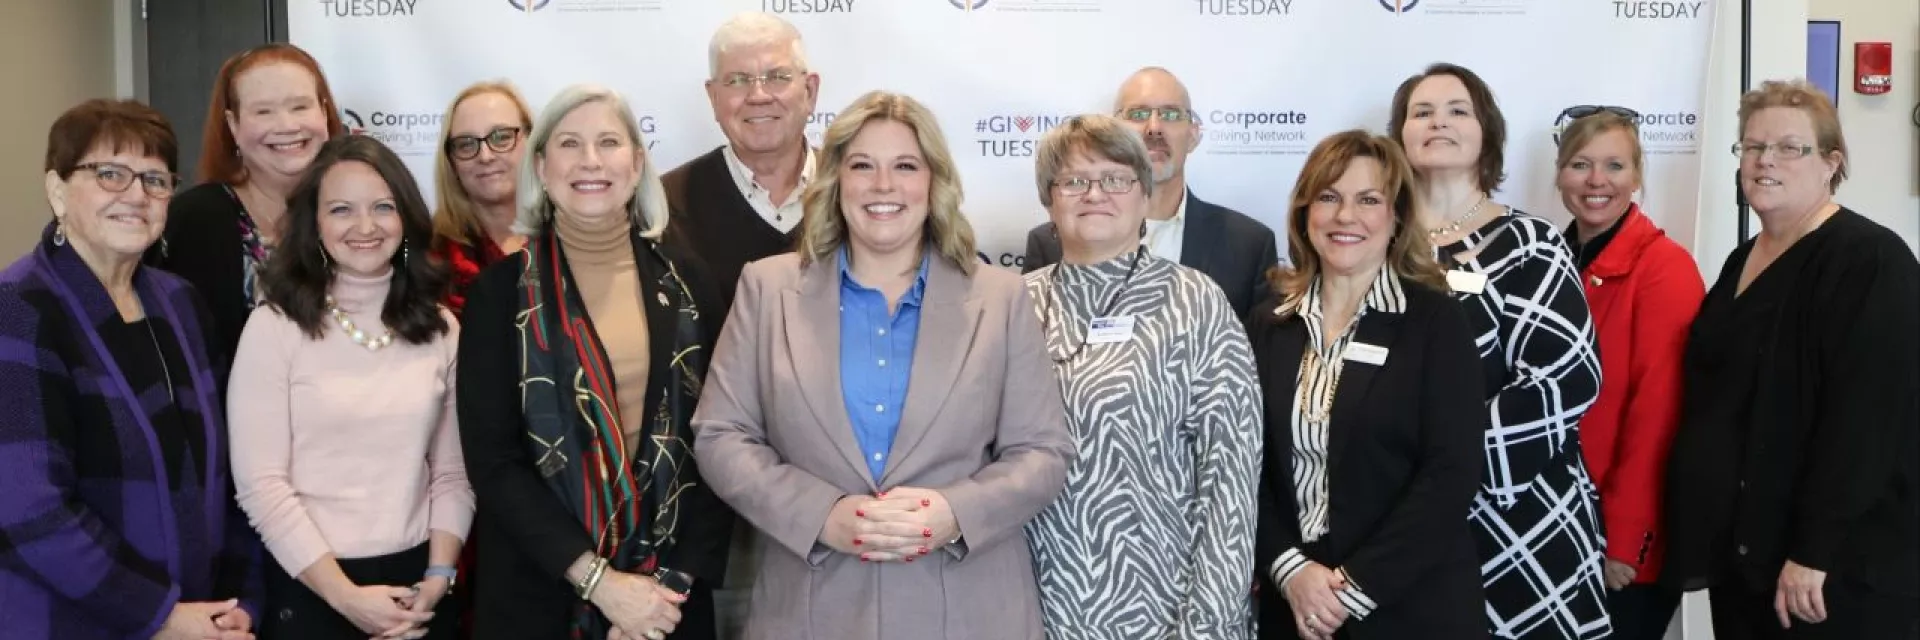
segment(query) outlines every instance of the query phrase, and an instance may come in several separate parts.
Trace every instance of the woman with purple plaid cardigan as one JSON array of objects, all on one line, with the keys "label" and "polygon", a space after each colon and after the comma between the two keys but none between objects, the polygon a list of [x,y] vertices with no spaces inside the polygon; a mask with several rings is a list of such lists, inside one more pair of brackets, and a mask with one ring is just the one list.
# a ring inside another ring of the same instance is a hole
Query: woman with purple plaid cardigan
[{"label": "woman with purple plaid cardigan", "polygon": [[0,274],[0,423],[0,635],[10,640],[139,638],[247,640],[259,608],[244,597],[255,593],[258,540],[237,510],[227,472],[220,364],[209,355],[205,303],[183,279],[139,264],[142,253],[159,237],[176,180],[177,150],[171,128],[160,114],[139,103],[95,100],[73,108],[56,121],[49,136],[45,185],[54,216],[36,247]]}]

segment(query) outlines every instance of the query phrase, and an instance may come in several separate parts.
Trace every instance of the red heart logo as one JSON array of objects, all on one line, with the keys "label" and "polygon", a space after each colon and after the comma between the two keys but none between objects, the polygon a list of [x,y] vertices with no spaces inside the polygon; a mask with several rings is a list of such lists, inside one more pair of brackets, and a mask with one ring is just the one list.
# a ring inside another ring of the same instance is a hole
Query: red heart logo
[{"label": "red heart logo", "polygon": [[1020,131],[1025,132],[1029,130],[1035,122],[1035,118],[1031,116],[1019,116],[1014,118],[1014,124]]}]

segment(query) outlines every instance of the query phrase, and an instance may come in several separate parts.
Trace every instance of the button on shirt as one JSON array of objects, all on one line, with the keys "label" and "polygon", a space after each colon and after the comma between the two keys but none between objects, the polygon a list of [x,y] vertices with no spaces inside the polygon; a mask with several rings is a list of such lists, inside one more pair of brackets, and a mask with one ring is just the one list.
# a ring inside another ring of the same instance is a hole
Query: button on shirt
[{"label": "button on shirt", "polygon": [[732,145],[724,145],[722,153],[737,188],[753,209],[771,226],[782,233],[789,233],[800,221],[803,214],[802,192],[815,176],[815,152],[809,147],[796,185],[783,203],[774,203],[771,198],[771,192],[760,185],[752,171],[733,150]]},{"label": "button on shirt", "polygon": [[890,314],[886,297],[881,291],[859,284],[849,270],[845,246],[839,251],[840,289],[840,364],[843,398],[858,445],[876,483],[882,477],[900,421],[900,413],[907,395],[911,366],[920,320],[920,313],[931,251],[923,259],[913,283],[900,299],[897,311]]}]

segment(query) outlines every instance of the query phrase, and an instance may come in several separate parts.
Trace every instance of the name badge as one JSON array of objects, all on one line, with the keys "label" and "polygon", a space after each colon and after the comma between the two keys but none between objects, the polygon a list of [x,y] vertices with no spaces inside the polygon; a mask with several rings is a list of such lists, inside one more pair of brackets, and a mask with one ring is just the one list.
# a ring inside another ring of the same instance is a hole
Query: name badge
[{"label": "name badge", "polygon": [[1119,316],[1115,317],[1099,317],[1091,320],[1087,335],[1087,344],[1097,344],[1124,342],[1132,339],[1135,318],[1131,316]]},{"label": "name badge", "polygon": [[1356,342],[1350,342],[1346,348],[1343,356],[1345,360],[1376,366],[1382,366],[1388,357],[1389,349],[1378,346]]},{"label": "name badge", "polygon": [[1447,270],[1446,279],[1449,287],[1453,292],[1477,295],[1483,293],[1487,282],[1486,274],[1457,270]]}]

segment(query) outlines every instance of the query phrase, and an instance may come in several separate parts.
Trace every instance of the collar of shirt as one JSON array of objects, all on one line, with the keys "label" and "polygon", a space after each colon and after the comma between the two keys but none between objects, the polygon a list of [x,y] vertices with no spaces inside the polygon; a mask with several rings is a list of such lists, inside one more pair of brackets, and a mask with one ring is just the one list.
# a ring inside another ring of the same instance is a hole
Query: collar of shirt
[{"label": "collar of shirt", "polygon": [[[1360,309],[1348,323],[1346,330],[1350,334],[1367,312],[1403,313],[1405,308],[1405,295],[1396,273],[1390,266],[1382,265],[1370,285]],[[1324,274],[1317,276],[1304,297],[1301,315],[1310,336],[1310,347],[1319,350],[1325,338],[1320,333],[1323,320],[1323,312],[1320,295]]]},{"label": "collar of shirt", "polygon": [[1166,220],[1157,220],[1149,218],[1146,222],[1146,232],[1142,242],[1153,255],[1177,261],[1184,239],[1185,214],[1190,194],[1184,191],[1173,216]]},{"label": "collar of shirt", "polygon": [[[930,263],[935,252],[929,247],[923,253],[922,260],[918,268],[914,282],[902,296],[900,302],[900,307],[911,306],[917,308],[921,306]],[[848,257],[850,248],[844,244],[837,250],[838,269],[841,277],[842,297],[843,303],[850,297],[844,294],[850,292],[865,291],[878,293],[877,289],[863,285],[851,274]]]},{"label": "collar of shirt", "polygon": [[815,174],[815,153],[812,147],[808,146],[800,175],[795,187],[784,203],[771,203],[769,191],[758,184],[751,168],[745,165],[733,149],[730,143],[722,147],[729,171],[741,193],[750,200],[756,197],[765,198],[776,208],[786,207],[796,202],[805,188],[812,180]]}]

